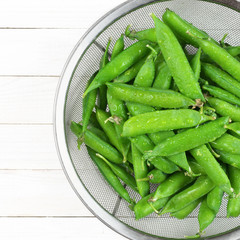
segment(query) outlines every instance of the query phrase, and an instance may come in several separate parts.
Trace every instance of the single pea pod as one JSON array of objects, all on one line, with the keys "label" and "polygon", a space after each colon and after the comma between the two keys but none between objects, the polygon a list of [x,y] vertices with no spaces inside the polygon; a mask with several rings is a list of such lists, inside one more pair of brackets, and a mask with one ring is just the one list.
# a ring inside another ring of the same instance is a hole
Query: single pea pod
[{"label": "single pea pod", "polygon": [[191,58],[190,64],[194,73],[196,81],[198,81],[199,77],[200,79],[201,67],[201,48],[199,48],[197,52],[192,59]]},{"label": "single pea pod", "polygon": [[150,187],[149,182],[145,181],[138,181],[138,179],[146,178],[148,173],[148,168],[145,161],[142,159],[142,155],[140,151],[136,148],[134,144],[131,144],[132,153],[132,157],[134,172],[135,177],[139,194],[143,197],[147,196],[148,195],[150,191]]},{"label": "single pea pod", "polygon": [[240,46],[229,46],[225,47],[225,48],[228,52],[229,53],[234,57],[238,56],[239,54],[240,56]]},{"label": "single pea pod", "polygon": [[108,88],[111,89],[115,97],[121,100],[129,102],[134,102],[143,104],[162,108],[188,108],[186,107],[195,105],[195,102],[189,98],[188,98],[177,92],[175,92],[171,90],[162,90],[150,88],[146,88],[133,86],[125,84],[117,83],[107,83]]},{"label": "single pea pod", "polygon": [[150,112],[154,112],[155,110],[154,108],[148,105],[145,105],[140,103],[130,102],[126,102],[126,105],[129,112],[132,116],[135,116],[143,113]]},{"label": "single pea pod", "polygon": [[[197,111],[188,109],[179,109],[177,110],[164,110],[146,113],[135,116],[127,120],[124,124],[123,129],[122,136],[128,137],[137,136],[142,134],[151,133],[162,131],[167,131],[185,128],[188,128],[196,126],[209,120],[214,120],[212,117],[202,114]],[[171,121],[168,120],[171,119]]]},{"label": "single pea pod", "polygon": [[88,147],[87,146],[88,152],[89,154],[94,163],[96,164],[99,170],[105,179],[113,188],[119,195],[121,198],[125,199],[128,203],[132,204],[133,202],[133,201],[130,197],[127,191],[123,186],[117,177],[113,172],[109,166],[100,158],[96,156],[96,152],[90,148]]},{"label": "single pea pod", "polygon": [[[87,95],[86,96],[83,100],[83,104],[82,109],[83,109],[82,118],[83,129],[83,133],[85,132],[89,123],[90,118],[94,107],[95,107],[95,105],[97,94],[97,90],[95,90],[93,91]],[[91,77],[88,82],[87,84],[87,88],[89,86],[95,77],[97,73],[96,71]]]},{"label": "single pea pod", "polygon": [[[111,145],[104,141],[89,130],[86,130],[85,134],[84,135],[84,143],[92,149],[103,156],[110,159],[111,161],[115,163],[120,164],[123,162],[123,159],[120,153]],[[81,138],[82,130],[82,126],[72,121],[70,127],[71,131],[79,138]],[[79,140],[82,141],[82,140],[83,139]]]},{"label": "single pea pod", "polygon": [[121,34],[120,38],[118,39],[117,40],[113,48],[111,56],[111,60],[112,60],[124,50],[124,34]]},{"label": "single pea pod", "polygon": [[[197,40],[196,42],[196,37],[201,38],[208,38],[214,43],[218,44],[214,39],[210,38],[208,34],[205,32],[201,30],[200,30],[191,24],[189,23],[174,12],[169,9],[166,9],[165,13],[163,14],[162,18],[165,24],[167,24],[172,30],[175,33],[187,42],[196,47],[199,47]],[[192,36],[186,33],[189,31],[194,36]]]},{"label": "single pea pod", "polygon": [[149,181],[149,182],[154,184],[158,184],[164,181],[167,177],[167,175],[160,170],[158,169],[154,169],[150,171],[147,175],[147,177],[140,179],[136,180],[140,182],[141,181]]},{"label": "single pea pod", "polygon": [[149,48],[146,47],[147,43],[148,45],[148,41],[140,41],[136,43],[135,43],[123,51],[101,69],[95,77],[90,85],[84,93],[83,96],[84,98],[87,94],[87,93],[114,79],[119,75],[125,71],[140,59],[149,53]]},{"label": "single pea pod", "polygon": [[200,207],[198,215],[199,229],[199,234],[201,235],[204,230],[212,223],[216,216],[216,214],[212,209],[208,207],[207,200],[205,197],[200,206]]},{"label": "single pea pod", "polygon": [[212,81],[218,85],[222,88],[235,95],[240,98],[240,83],[228,74],[217,67],[211,64],[202,63],[202,68],[203,72],[205,75],[207,77]]},{"label": "single pea pod", "polygon": [[108,143],[110,143],[110,141],[108,137],[105,133],[105,132],[100,129],[90,125],[88,128],[89,132],[90,131],[98,137],[102,139],[104,141]]},{"label": "single pea pod", "polygon": [[236,133],[236,134],[240,136],[240,122],[235,122],[233,123],[232,123],[226,126],[227,129],[231,130]]},{"label": "single pea pod", "polygon": [[160,131],[162,132],[157,132],[148,134],[149,137],[155,145],[159,144],[161,142],[166,139],[175,135],[176,134],[172,131]]},{"label": "single pea pod", "polygon": [[143,198],[138,202],[137,203],[134,207],[134,211],[136,220],[138,220],[149,215],[150,214],[159,210],[164,207],[168,200],[168,198],[159,199],[158,201],[154,202],[149,202],[149,200],[153,195],[153,193],[152,193],[147,196]]},{"label": "single pea pod", "polygon": [[196,181],[194,184],[182,191],[183,192],[178,193],[170,199],[163,209],[161,213],[161,215],[167,213],[175,212],[180,210],[187,206],[192,202],[202,197],[212,190],[215,186],[213,182],[206,176],[200,176]]},{"label": "single pea pod", "polygon": [[195,180],[194,178],[187,176],[182,172],[176,172],[168,177],[165,181],[160,184],[154,194],[154,195],[151,200],[153,202],[157,201],[159,199],[172,196],[174,194],[187,185]]},{"label": "single pea pod", "polygon": [[176,134],[176,135],[165,140],[159,144],[150,152],[144,153],[144,158],[147,159],[158,156],[167,156],[176,154],[182,152],[184,152],[202,145],[206,143],[211,142],[218,138],[226,132],[226,128],[223,127],[229,122],[229,117],[223,117],[218,119],[202,125],[197,128],[190,129],[180,133]]},{"label": "single pea pod", "polygon": [[228,116],[234,121],[240,121],[240,108],[225,101],[221,100],[217,98],[208,98],[208,102],[210,105],[210,106],[214,108],[219,115],[224,116]]},{"label": "single pea pod", "polygon": [[195,77],[194,73],[182,48],[174,34],[169,27],[165,24],[153,14],[151,14],[155,24],[157,40],[159,46],[173,78],[179,89],[181,93],[188,97],[192,99],[200,99],[204,102],[205,100],[200,88],[199,84]]},{"label": "single pea pod", "polygon": [[207,145],[203,145],[198,147],[191,150],[189,151],[196,160],[204,169],[209,178],[213,181],[215,185],[220,187],[221,189],[229,194],[230,194],[234,193],[227,175],[221,166],[214,157],[210,151],[206,146]]},{"label": "single pea pod", "polygon": [[219,138],[214,141],[211,142],[211,146],[215,149],[226,152],[232,154],[240,154],[240,139],[237,138],[227,133],[226,133]]},{"label": "single pea pod", "polygon": [[134,177],[127,172],[126,171],[124,168],[109,161],[104,157],[101,155],[97,153],[96,156],[102,159],[112,170],[116,176],[120,178],[123,182],[134,190],[134,191],[138,192],[138,189]]},{"label": "single pea pod", "polygon": [[220,160],[224,163],[225,163],[234,167],[240,169],[240,155],[228,153],[228,152],[221,151],[217,149],[214,150],[219,154],[219,157],[220,155],[219,160]]},{"label": "single pea pod", "polygon": [[216,215],[219,211],[221,205],[224,192],[220,187],[216,187],[208,193],[207,198],[207,204],[209,208],[215,212]]},{"label": "single pea pod", "polygon": [[235,192],[236,196],[234,197],[230,197],[228,201],[227,210],[227,217],[238,217],[240,214],[240,169],[230,166],[228,166],[228,172],[230,180]]},{"label": "single pea pod", "polygon": [[209,85],[205,85],[202,87],[205,91],[206,90],[213,96],[219,99],[227,102],[232,104],[236,104],[240,106],[240,98],[239,98],[232,94],[227,91],[217,87]]},{"label": "single pea pod", "polygon": [[192,213],[195,208],[197,208],[197,207],[201,201],[203,199],[199,198],[201,199],[198,199],[192,202],[187,206],[180,210],[172,213],[170,214],[171,216],[181,220],[182,219],[186,218],[190,213]]}]

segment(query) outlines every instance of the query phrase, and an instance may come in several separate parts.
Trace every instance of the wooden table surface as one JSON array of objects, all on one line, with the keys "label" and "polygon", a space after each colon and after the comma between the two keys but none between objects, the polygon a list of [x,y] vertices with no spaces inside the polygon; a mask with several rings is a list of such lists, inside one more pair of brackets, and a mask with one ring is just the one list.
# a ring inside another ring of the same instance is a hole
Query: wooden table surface
[{"label": "wooden table surface", "polygon": [[99,18],[125,0],[43,0],[39,1],[25,0],[9,0],[0,2],[0,111],[0,200],[0,239],[7,240],[65,239],[69,240],[82,239],[111,239],[121,240],[126,239],[111,230],[92,215],[81,202],[71,188],[62,170],[56,153],[53,135],[53,105],[56,87],[63,67],[73,47],[88,28]]}]

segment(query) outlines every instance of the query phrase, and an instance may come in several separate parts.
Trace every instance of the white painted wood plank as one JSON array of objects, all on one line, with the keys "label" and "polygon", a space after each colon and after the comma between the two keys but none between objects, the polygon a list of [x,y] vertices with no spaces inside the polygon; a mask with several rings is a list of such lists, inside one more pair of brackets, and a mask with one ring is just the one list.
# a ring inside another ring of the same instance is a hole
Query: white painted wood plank
[{"label": "white painted wood plank", "polygon": [[73,191],[62,170],[17,170],[1,170],[0,173],[0,216],[93,216],[86,208]]},{"label": "white painted wood plank", "polygon": [[71,218],[73,219],[65,218],[0,218],[0,224],[1,228],[0,235],[0,239],[9,240],[50,240],[78,240],[82,239],[87,240],[122,240],[127,239],[120,235],[104,225],[102,222],[95,218]]},{"label": "white painted wood plank", "polygon": [[1,54],[0,61],[0,75],[55,75],[59,76],[70,53],[77,42],[86,30],[80,29],[16,29],[0,29],[0,50]]},{"label": "white painted wood plank", "polygon": [[1,111],[0,116],[0,123],[53,123],[53,107],[54,99],[56,88],[59,78],[57,77],[0,77],[0,107]]},{"label": "white painted wood plank", "polygon": [[61,169],[60,163],[56,152],[54,140],[53,135],[53,125],[0,125],[0,144],[1,148],[0,153],[0,169]]},{"label": "white painted wood plank", "polygon": [[59,1],[55,0],[44,0],[40,1],[24,0],[19,1],[15,0],[10,0],[6,1],[0,1],[0,27],[18,27],[24,28],[28,27],[33,28],[39,27],[44,28],[86,28],[90,27],[93,23],[103,15],[118,5],[124,2],[126,0],[106,0],[102,1],[96,0],[90,0],[86,1],[82,0],[63,0]]}]

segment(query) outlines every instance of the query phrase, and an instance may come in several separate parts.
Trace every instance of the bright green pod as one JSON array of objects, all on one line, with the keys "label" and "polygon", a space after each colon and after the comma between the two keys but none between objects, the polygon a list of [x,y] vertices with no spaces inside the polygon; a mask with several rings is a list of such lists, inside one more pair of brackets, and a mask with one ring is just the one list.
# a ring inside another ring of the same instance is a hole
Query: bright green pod
[{"label": "bright green pod", "polygon": [[224,192],[220,187],[216,187],[208,193],[207,198],[207,204],[209,208],[215,212],[216,215],[219,211],[221,205]]},{"label": "bright green pod", "polygon": [[[164,110],[146,113],[135,116],[127,120],[124,124],[123,129],[122,136],[128,137],[137,136],[142,134],[151,133],[162,131],[167,131],[185,128],[188,128],[196,126],[208,120],[214,120],[213,118],[202,114],[197,111],[189,109],[179,109],[177,110]],[[168,120],[171,119],[171,121]]]},{"label": "bright green pod", "polygon": [[206,173],[203,167],[190,156],[187,157],[189,165],[192,171],[195,175],[206,175]]},{"label": "bright green pod", "polygon": [[98,128],[93,126],[89,126],[88,129],[90,131],[94,134],[100,138],[104,141],[108,143],[110,143],[110,141],[108,137],[105,132]]},{"label": "bright green pod", "polygon": [[149,202],[149,200],[153,195],[153,193],[152,193],[147,196],[143,198],[138,202],[137,203],[134,207],[134,211],[136,220],[138,220],[149,215],[150,214],[156,211],[158,211],[163,207],[164,207],[168,200],[168,198],[159,199],[158,201],[154,202]]},{"label": "bright green pod", "polygon": [[126,102],[126,105],[130,114],[133,116],[134,116],[144,113],[149,112],[153,112],[156,110],[153,107],[139,103],[130,102]]},{"label": "bright green pod", "polygon": [[164,181],[167,177],[167,175],[160,170],[158,169],[154,169],[152,170],[148,173],[146,178],[139,179],[136,181],[149,181],[149,182],[154,184],[158,184]]},{"label": "bright green pod", "polygon": [[111,89],[115,97],[121,100],[129,102],[134,102],[143,104],[162,108],[188,108],[186,107],[195,105],[195,102],[189,98],[188,98],[177,92],[175,92],[171,90],[162,90],[150,88],[146,88],[133,86],[125,84],[117,83],[107,83],[108,88]]},{"label": "bright green pod", "polygon": [[227,133],[226,133],[219,138],[214,141],[211,142],[211,146],[215,149],[226,152],[232,154],[240,154],[240,139],[237,138]]},{"label": "bright green pod", "polygon": [[236,104],[240,106],[240,98],[239,98],[232,94],[227,91],[217,87],[209,85],[205,85],[202,87],[205,91],[206,90],[213,96],[219,99],[227,102],[232,104]]},{"label": "bright green pod", "polygon": [[192,99],[200,99],[204,102],[205,100],[200,88],[199,84],[195,77],[194,73],[182,48],[174,34],[169,27],[165,24],[153,14],[151,14],[155,24],[157,40],[159,46],[173,78],[179,89],[181,93],[188,97]]},{"label": "bright green pod", "polygon": [[201,69],[201,60],[200,62],[201,58],[200,60],[201,56],[201,48],[199,48],[197,52],[191,60],[190,64],[194,73],[196,81],[198,81],[200,77]]},{"label": "bright green pod", "polygon": [[182,152],[184,152],[202,145],[206,143],[211,142],[218,138],[226,132],[226,128],[224,126],[229,123],[229,117],[223,117],[202,125],[197,128],[193,128],[177,134],[175,136],[168,138],[160,143],[150,152],[145,153],[144,156],[145,159],[149,159],[156,156],[167,156],[176,154]]},{"label": "bright green pod", "polygon": [[225,101],[221,100],[217,98],[210,98],[209,97],[208,102],[212,108],[213,107],[219,115],[224,116],[228,116],[234,121],[240,121],[240,108]]},{"label": "bright green pod", "polygon": [[226,126],[227,129],[231,130],[236,133],[236,134],[240,136],[240,122],[235,122],[233,123],[232,123]]},{"label": "bright green pod", "polygon": [[120,38],[118,39],[117,40],[113,48],[111,56],[111,60],[112,60],[124,50],[124,34],[121,34]]},{"label": "bright green pod", "polygon": [[240,155],[228,153],[228,152],[221,151],[217,149],[214,150],[220,155],[219,160],[223,161],[222,162],[237,168],[240,169]]},{"label": "bright green pod", "polygon": [[232,194],[233,190],[232,188],[229,180],[226,173],[218,162],[214,157],[210,151],[206,146],[207,145],[203,145],[198,147],[191,150],[189,151],[196,160],[204,169],[209,178],[213,181],[215,185],[220,187],[221,189],[229,194]]},{"label": "bright green pod", "polygon": [[148,134],[149,137],[155,145],[159,144],[161,142],[166,139],[175,135],[176,134],[172,131],[164,131],[160,132],[152,133]]}]

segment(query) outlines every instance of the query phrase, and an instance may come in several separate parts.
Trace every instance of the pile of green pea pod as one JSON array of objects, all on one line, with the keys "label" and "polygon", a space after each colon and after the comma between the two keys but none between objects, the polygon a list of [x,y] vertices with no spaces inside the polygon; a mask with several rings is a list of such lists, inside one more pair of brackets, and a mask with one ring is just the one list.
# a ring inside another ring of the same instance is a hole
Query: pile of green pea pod
[{"label": "pile of green pea pod", "polygon": [[[77,136],[78,148],[84,142],[87,147],[90,156],[106,180],[121,197],[130,203],[131,208],[134,212],[137,220],[155,212],[160,215],[168,213],[172,216],[181,219],[185,218],[200,204],[198,216],[199,224],[199,233],[195,236],[201,236],[204,230],[212,223],[220,208],[224,192],[228,194],[227,217],[237,217],[240,213],[240,58],[240,46],[231,46],[224,42],[226,36],[218,43],[206,33],[184,20],[168,8],[162,16],[163,21],[151,14],[155,27],[137,32],[127,27],[125,33],[121,35],[114,45],[110,60],[108,54],[111,38],[107,44],[105,53],[102,57],[99,70],[90,78],[83,97],[82,122],[71,122],[71,131]],[[126,184],[143,198],[136,203],[130,196],[126,189]],[[195,55],[190,54],[185,50],[186,45],[192,45],[198,49]],[[129,47],[124,50],[124,36],[136,41]],[[156,191],[150,194],[150,184],[158,184]]]}]

